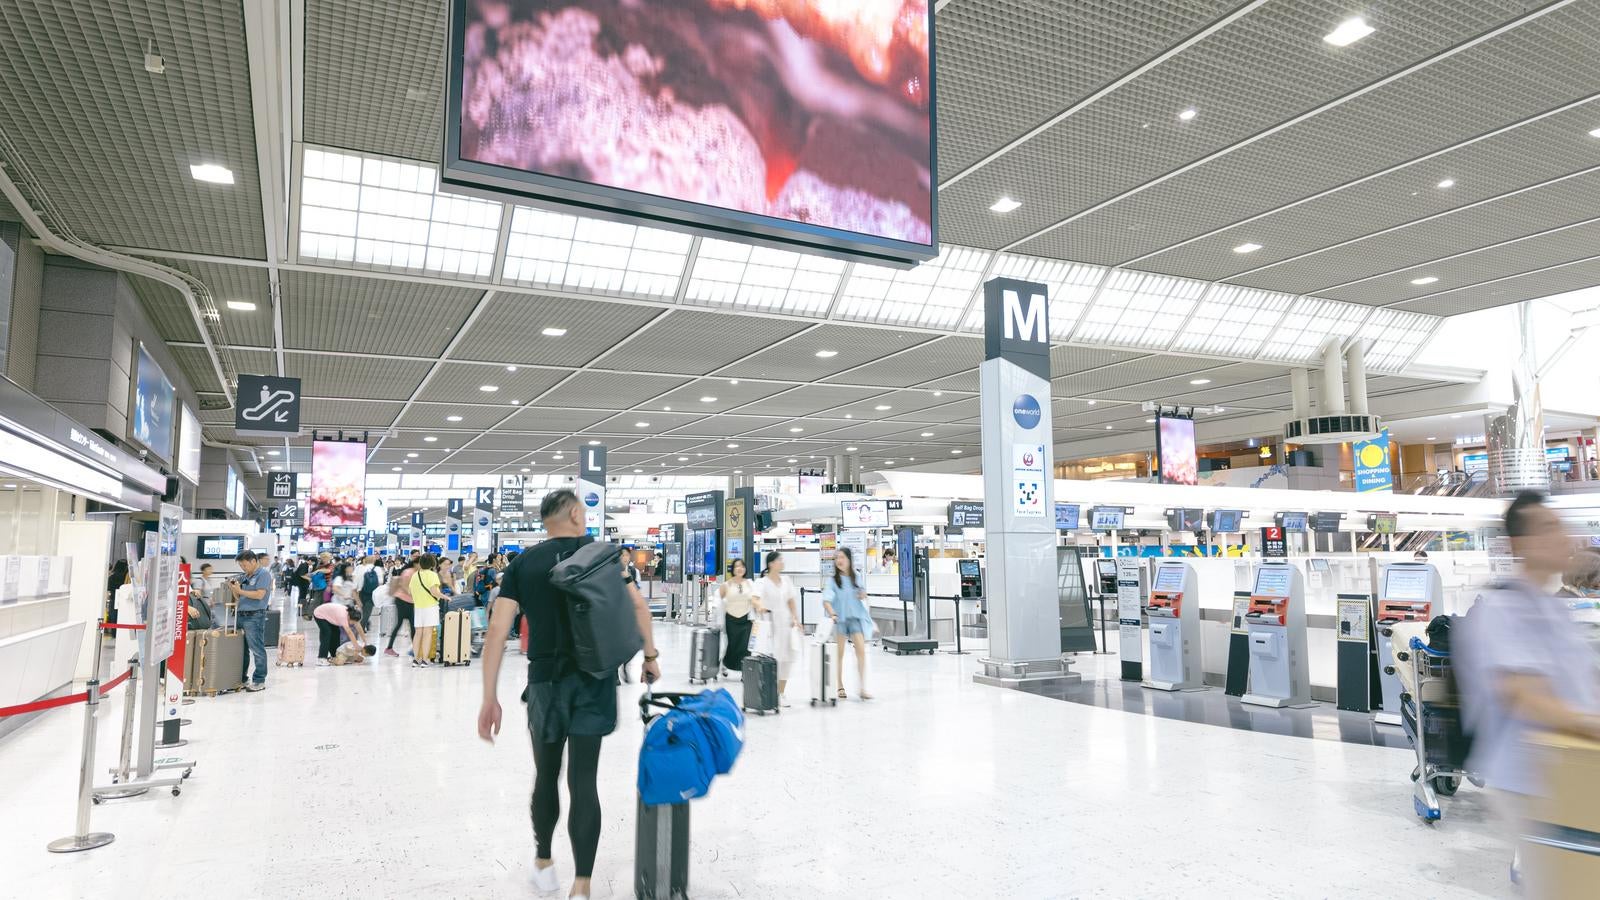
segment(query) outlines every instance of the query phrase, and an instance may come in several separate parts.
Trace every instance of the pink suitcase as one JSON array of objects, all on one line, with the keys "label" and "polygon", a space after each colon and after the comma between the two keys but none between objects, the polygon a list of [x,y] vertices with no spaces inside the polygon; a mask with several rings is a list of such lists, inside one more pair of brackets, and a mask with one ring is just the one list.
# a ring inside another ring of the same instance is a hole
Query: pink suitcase
[{"label": "pink suitcase", "polygon": [[281,635],[277,649],[278,653],[277,666],[303,666],[306,650],[306,637],[303,633],[293,632]]}]

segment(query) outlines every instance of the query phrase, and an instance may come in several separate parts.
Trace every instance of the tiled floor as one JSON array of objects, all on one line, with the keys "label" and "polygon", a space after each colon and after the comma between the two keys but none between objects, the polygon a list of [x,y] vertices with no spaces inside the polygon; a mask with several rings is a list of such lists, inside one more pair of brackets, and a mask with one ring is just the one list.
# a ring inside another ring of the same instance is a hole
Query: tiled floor
[{"label": "tiled floor", "polygon": [[[1195,724],[975,685],[970,680],[978,655],[894,656],[875,651],[870,658],[877,700],[812,710],[802,701],[778,717],[751,717],[745,757],[694,809],[693,898],[883,898],[1506,897],[1505,852],[1491,831],[1484,795],[1468,787],[1447,804],[1443,822],[1425,826],[1410,812],[1408,751]],[[53,713],[0,745],[0,896],[36,898],[517,898],[534,896],[526,881],[532,855],[526,803],[533,765],[524,734],[513,726],[494,747],[478,742],[473,729],[481,689],[479,668],[413,671],[399,658],[358,668],[274,670],[268,692],[208,699],[187,708],[195,776],[179,799],[162,792],[95,808],[93,827],[118,834],[114,845],[72,857],[46,854],[44,843],[71,831],[81,707]],[[633,775],[640,725],[629,715],[603,753],[601,792],[606,811],[594,897],[632,897]],[[669,684],[682,684],[688,644],[679,626],[663,625],[659,629]],[[522,680],[521,657],[510,657],[501,692],[513,723]],[[120,697],[102,712],[100,768],[112,759]],[[564,830],[557,836],[557,862],[571,872]],[[1111,658],[1078,657],[1091,678]],[[638,687],[624,686],[626,710]]]}]

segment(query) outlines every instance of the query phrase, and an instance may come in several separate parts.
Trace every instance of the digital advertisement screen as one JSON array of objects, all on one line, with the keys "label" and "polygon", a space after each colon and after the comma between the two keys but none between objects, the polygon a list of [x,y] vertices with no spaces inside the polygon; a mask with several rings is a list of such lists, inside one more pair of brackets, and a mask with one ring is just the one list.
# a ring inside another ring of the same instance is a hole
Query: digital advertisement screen
[{"label": "digital advertisement screen", "polygon": [[1205,527],[1204,510],[1199,508],[1184,508],[1172,510],[1168,516],[1169,530],[1178,531],[1199,531]]},{"label": "digital advertisement screen", "polygon": [[1157,451],[1160,482],[1164,484],[1198,485],[1198,465],[1194,421],[1190,419],[1162,416],[1157,419]]},{"label": "digital advertisement screen", "polygon": [[822,494],[827,481],[825,470],[821,469],[800,469],[798,476],[798,494],[805,495]]},{"label": "digital advertisement screen", "polygon": [[199,559],[222,560],[232,560],[244,550],[245,537],[236,535],[223,535],[219,536],[197,536],[197,548],[196,555]]},{"label": "digital advertisement screen", "polygon": [[1254,594],[1261,596],[1280,597],[1286,597],[1290,596],[1291,576],[1291,568],[1286,565],[1264,565],[1257,569]]},{"label": "digital advertisement screen", "polygon": [[1160,565],[1157,569],[1153,590],[1171,592],[1183,590],[1184,570],[1183,565]]},{"label": "digital advertisement screen", "polygon": [[135,356],[134,388],[129,418],[131,438],[163,462],[173,461],[177,406],[174,387],[141,341],[137,346]]},{"label": "digital advertisement screen", "polygon": [[1075,504],[1055,502],[1055,526],[1058,531],[1073,531],[1079,529],[1080,515],[1080,506]]},{"label": "digital advertisement screen", "polygon": [[318,540],[330,540],[334,526],[359,526],[365,523],[365,484],[367,444],[363,442],[315,441],[313,445],[311,484],[307,509],[306,536]]},{"label": "digital advertisement screen", "polygon": [[1397,524],[1397,516],[1392,514],[1376,514],[1369,517],[1369,531],[1380,534],[1392,534],[1396,532]]},{"label": "digital advertisement screen", "polygon": [[221,508],[231,510],[235,507],[239,486],[239,478],[231,465],[225,468],[226,473],[225,490]]},{"label": "digital advertisement screen", "polygon": [[1342,519],[1342,514],[1337,512],[1319,512],[1312,515],[1311,523],[1313,530],[1321,532],[1336,532],[1341,529]]},{"label": "digital advertisement screen", "polygon": [[1124,520],[1124,509],[1119,507],[1096,507],[1091,512],[1091,529],[1097,531],[1105,531],[1122,529]]},{"label": "digital advertisement screen", "polygon": [[443,183],[504,192],[645,220],[904,261],[936,256],[932,3],[922,0],[680,0],[669,2],[623,0],[453,0]]},{"label": "digital advertisement screen", "polygon": [[1241,532],[1242,512],[1238,510],[1215,510],[1212,514],[1212,524],[1211,531],[1217,533],[1232,533]]},{"label": "digital advertisement screen", "polygon": [[849,529],[864,528],[886,528],[889,524],[887,502],[883,500],[841,501],[841,527]]},{"label": "digital advertisement screen", "polygon": [[200,460],[202,452],[202,433],[200,421],[195,413],[182,404],[181,409],[178,449],[178,456],[175,462],[175,467],[180,475],[195,483],[200,480]]},{"label": "digital advertisement screen", "polygon": [[1385,580],[1384,599],[1410,601],[1422,601],[1427,598],[1431,577],[1430,571],[1424,566],[1392,566],[1387,570]]},{"label": "digital advertisement screen", "polygon": [[1286,531],[1307,531],[1307,512],[1284,512],[1279,515],[1279,526]]}]

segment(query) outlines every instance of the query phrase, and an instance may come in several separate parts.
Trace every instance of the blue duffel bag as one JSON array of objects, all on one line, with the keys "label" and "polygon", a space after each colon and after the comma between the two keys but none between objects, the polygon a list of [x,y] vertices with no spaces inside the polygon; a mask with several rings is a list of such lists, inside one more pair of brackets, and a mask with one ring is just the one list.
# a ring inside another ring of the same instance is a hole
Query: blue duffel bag
[{"label": "blue duffel bag", "polygon": [[684,698],[678,704],[679,710],[699,715],[708,734],[713,763],[717,774],[729,774],[744,745],[744,713],[739,704],[726,689],[718,688]]},{"label": "blue duffel bag", "polygon": [[[647,724],[639,759],[638,789],[643,803],[649,806],[680,803],[706,795],[714,776],[728,772],[743,746],[743,714],[727,690],[720,689],[699,694],[644,694],[639,702]],[[665,709],[660,713],[652,716],[651,707]]]}]

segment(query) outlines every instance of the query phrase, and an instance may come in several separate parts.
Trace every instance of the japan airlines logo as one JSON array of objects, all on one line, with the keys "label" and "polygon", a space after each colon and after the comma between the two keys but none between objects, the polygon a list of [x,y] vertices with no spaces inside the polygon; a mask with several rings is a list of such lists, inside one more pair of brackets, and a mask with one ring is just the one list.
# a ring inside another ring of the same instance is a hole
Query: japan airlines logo
[{"label": "japan airlines logo", "polygon": [[1035,465],[1035,457],[1031,451],[1024,451],[1022,458],[1022,462],[1024,466],[1031,467]]}]

